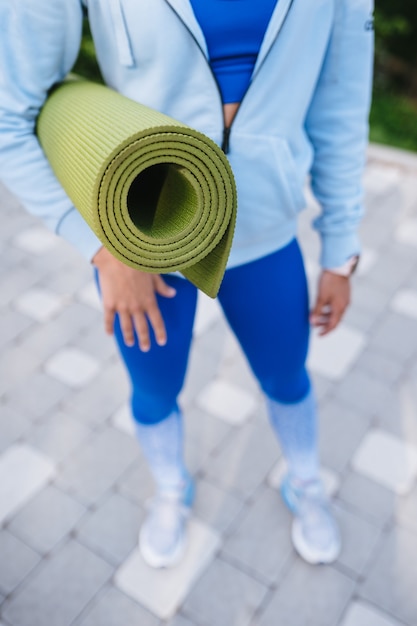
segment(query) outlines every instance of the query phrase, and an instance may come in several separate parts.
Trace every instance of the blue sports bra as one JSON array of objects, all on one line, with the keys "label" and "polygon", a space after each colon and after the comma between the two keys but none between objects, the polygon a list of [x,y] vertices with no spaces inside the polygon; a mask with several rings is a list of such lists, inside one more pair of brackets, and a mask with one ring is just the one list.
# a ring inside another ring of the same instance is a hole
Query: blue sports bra
[{"label": "blue sports bra", "polygon": [[210,63],[217,80],[221,92],[223,103],[240,102],[247,90],[262,41],[277,0],[213,0],[191,0],[194,13],[204,34],[209,54]]}]

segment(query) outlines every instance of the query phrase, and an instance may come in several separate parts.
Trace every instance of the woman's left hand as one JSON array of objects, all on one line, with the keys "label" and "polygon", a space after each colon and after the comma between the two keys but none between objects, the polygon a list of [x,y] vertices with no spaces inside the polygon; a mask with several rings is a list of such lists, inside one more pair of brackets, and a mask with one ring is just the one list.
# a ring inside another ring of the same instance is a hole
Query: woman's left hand
[{"label": "woman's left hand", "polygon": [[329,271],[323,270],[319,280],[317,300],[315,306],[310,315],[310,323],[314,326],[320,329],[319,335],[326,335],[338,325],[344,313],[350,302],[350,278],[334,274]]}]

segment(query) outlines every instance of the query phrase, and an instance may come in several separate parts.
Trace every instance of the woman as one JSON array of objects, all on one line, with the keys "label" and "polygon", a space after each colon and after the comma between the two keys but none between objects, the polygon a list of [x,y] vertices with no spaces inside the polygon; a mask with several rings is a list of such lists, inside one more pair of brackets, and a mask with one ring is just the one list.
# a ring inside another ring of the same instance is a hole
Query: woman
[{"label": "woman", "polygon": [[[303,186],[308,173],[322,212],[314,224],[321,237],[322,247],[318,296],[309,321],[325,335],[337,326],[350,300],[349,276],[359,256],[357,225],[362,213],[361,181],[366,143],[372,60],[372,37],[369,27],[373,0],[318,0],[312,4],[302,0],[224,0],[89,0],[87,8],[98,59],[106,83],[120,92],[202,131],[223,147],[232,165],[238,188],[238,218],[232,251],[218,299],[265,394],[273,429],[278,437],[289,468],[280,492],[294,515],[292,538],[299,555],[311,563],[332,562],[340,551],[340,537],[318,475],[316,406],[312,386],[305,368],[309,329],[308,297],[303,263],[296,239],[297,213],[304,207]],[[193,498],[193,483],[182,458],[182,422],[177,400],[185,375],[196,302],[196,289],[182,277],[145,274],[119,263],[101,244],[79,215],[51,171],[34,134],[36,118],[51,86],[63,79],[75,61],[80,45],[82,18],[81,0],[19,0],[3,0],[0,6],[0,169],[2,179],[30,210],[80,250],[97,267],[103,302],[106,331],[115,335],[132,383],[132,410],[140,443],[156,482],[156,496],[140,533],[140,548],[146,561],[155,567],[170,566],[179,561],[186,545],[186,520]]]}]

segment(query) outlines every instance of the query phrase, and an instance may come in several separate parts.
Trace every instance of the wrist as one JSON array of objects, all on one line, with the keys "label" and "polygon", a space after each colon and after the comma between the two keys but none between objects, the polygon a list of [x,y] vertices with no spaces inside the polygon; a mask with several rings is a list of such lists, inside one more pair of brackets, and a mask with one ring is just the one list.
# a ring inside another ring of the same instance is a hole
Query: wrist
[{"label": "wrist", "polygon": [[114,258],[104,246],[102,246],[95,254],[91,260],[92,265],[98,268],[104,264],[110,259],[108,258]]},{"label": "wrist", "polygon": [[354,255],[347,260],[343,265],[337,267],[331,268],[325,268],[324,271],[340,276],[347,278],[349,278],[355,271],[359,261],[359,255]]}]

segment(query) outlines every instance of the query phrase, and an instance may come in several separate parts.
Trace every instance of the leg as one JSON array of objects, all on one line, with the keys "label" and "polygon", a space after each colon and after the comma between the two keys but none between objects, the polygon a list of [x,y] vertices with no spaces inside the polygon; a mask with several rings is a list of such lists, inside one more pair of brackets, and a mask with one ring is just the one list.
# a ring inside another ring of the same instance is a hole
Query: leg
[{"label": "leg", "polygon": [[316,410],[310,383],[305,364],[307,354],[309,333],[307,284],[301,254],[297,243],[294,241],[282,250],[249,264],[232,269],[227,272],[220,291],[219,298],[228,320],[241,344],[250,364],[266,395],[271,421],[287,460],[291,473],[304,481],[317,477],[317,437]]},{"label": "leg", "polygon": [[156,567],[172,565],[180,558],[184,547],[187,514],[192,502],[193,484],[184,464],[183,453],[182,419],[177,403],[177,397],[183,385],[192,335],[192,330],[196,305],[196,289],[187,281],[174,276],[168,276],[164,279],[178,291],[173,299],[158,297],[158,303],[167,328],[168,342],[163,348],[156,344],[151,330],[152,348],[146,354],[139,350],[137,340],[132,348],[124,344],[118,317],[115,322],[115,336],[120,353],[130,378],[132,387],[131,406],[136,425],[136,432],[144,455],[147,460],[157,488],[157,494],[153,500],[150,512],[142,527],[140,535],[140,547],[146,562]]},{"label": "leg", "polygon": [[312,563],[333,561],[339,553],[340,545],[338,531],[331,514],[318,475],[317,416],[314,396],[305,366],[309,334],[307,285],[302,257],[296,240],[280,251],[251,263],[232,269],[227,272],[220,291],[219,298],[228,320],[241,344],[246,356],[266,395],[271,423],[280,441],[288,466],[288,474],[282,485],[281,491],[285,502],[295,515],[292,533],[294,545],[303,558]]},{"label": "leg", "polygon": [[175,490],[184,480],[186,473],[183,461],[182,419],[177,404],[177,398],[182,388],[186,371],[196,304],[196,290],[189,282],[177,277],[167,276],[166,281],[176,288],[177,294],[172,300],[158,296],[158,303],[166,325],[168,340],[166,345],[161,347],[156,344],[151,330],[152,349],[146,353],[140,351],[136,340],[134,347],[128,347],[124,344],[118,317],[115,324],[115,335],[120,353],[129,375],[132,387],[131,403],[132,413],[136,423],[136,431],[144,454],[148,462],[159,491]]}]

